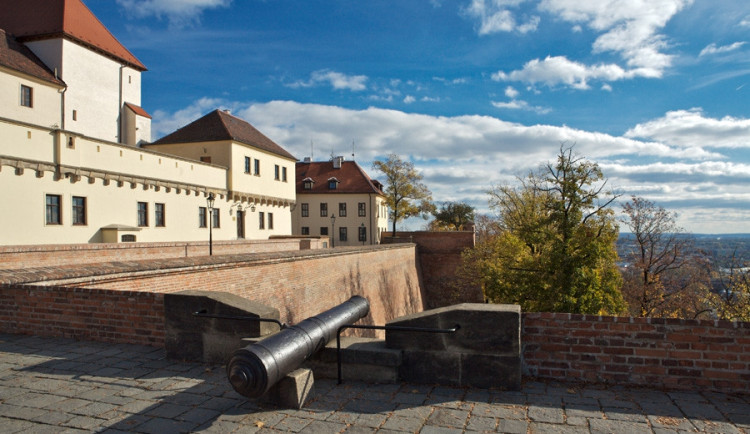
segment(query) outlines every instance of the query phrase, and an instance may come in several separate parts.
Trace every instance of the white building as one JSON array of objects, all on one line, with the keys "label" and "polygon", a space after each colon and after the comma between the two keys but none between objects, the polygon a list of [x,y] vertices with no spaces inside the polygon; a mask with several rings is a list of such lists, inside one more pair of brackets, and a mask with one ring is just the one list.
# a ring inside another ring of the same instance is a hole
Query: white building
[{"label": "white building", "polygon": [[[140,241],[207,241],[210,225],[216,241],[241,238],[262,239],[272,235],[291,235],[291,208],[294,203],[294,184],[274,179],[274,166],[279,167],[279,176],[291,170],[296,159],[245,122],[222,112],[213,112],[195,122],[230,123],[234,132],[254,131],[252,135],[193,137],[176,132],[148,147],[151,136],[150,116],[141,106],[141,74],[147,68],[119,43],[80,0],[0,0],[0,181],[0,202],[5,206],[0,216],[0,245]],[[246,156],[259,163],[262,171],[252,176],[244,175]],[[212,219],[207,210],[207,197],[212,194],[216,199]],[[246,214],[257,212],[256,223],[244,225]]]},{"label": "white building", "polygon": [[297,203],[293,213],[293,233],[297,235],[330,236],[334,247],[380,243],[381,234],[387,230],[388,211],[382,185],[376,180],[372,180],[355,161],[344,161],[343,157],[336,157],[330,162],[313,162],[306,160],[296,164],[296,181]]}]

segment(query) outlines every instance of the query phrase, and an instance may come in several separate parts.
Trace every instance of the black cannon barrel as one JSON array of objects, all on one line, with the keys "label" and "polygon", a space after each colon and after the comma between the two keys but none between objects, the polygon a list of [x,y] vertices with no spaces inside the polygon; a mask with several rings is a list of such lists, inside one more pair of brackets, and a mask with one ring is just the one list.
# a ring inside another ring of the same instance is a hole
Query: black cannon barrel
[{"label": "black cannon barrel", "polygon": [[336,338],[337,330],[340,326],[352,324],[369,314],[369,302],[361,296],[354,296],[342,304],[280,331],[273,335],[235,351],[227,366],[227,373],[230,383],[237,392],[248,397],[260,397],[285,375],[295,369],[310,356],[324,347],[326,343]]}]

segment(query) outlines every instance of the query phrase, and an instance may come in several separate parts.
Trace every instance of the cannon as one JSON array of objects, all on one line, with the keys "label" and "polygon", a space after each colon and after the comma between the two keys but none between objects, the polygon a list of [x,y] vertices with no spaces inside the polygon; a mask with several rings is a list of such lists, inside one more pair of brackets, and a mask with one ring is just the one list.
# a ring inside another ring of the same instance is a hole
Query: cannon
[{"label": "cannon", "polygon": [[228,378],[233,387],[239,394],[253,398],[262,396],[276,383],[287,374],[297,368],[312,355],[324,347],[330,341],[336,338],[339,327],[352,324],[369,314],[369,302],[361,296],[354,296],[345,302],[295,325],[284,329],[275,334],[235,351],[227,366]]}]

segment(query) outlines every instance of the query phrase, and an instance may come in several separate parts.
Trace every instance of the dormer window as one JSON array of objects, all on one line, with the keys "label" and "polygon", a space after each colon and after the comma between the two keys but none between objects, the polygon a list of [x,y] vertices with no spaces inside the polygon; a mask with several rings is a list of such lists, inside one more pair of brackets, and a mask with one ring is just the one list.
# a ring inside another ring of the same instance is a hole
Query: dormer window
[{"label": "dormer window", "polygon": [[338,188],[337,187],[340,181],[334,177],[333,177],[329,179],[328,180],[328,186],[330,190],[334,190]]},{"label": "dormer window", "polygon": [[314,181],[310,178],[308,177],[303,180],[303,188],[306,190],[312,190]]}]

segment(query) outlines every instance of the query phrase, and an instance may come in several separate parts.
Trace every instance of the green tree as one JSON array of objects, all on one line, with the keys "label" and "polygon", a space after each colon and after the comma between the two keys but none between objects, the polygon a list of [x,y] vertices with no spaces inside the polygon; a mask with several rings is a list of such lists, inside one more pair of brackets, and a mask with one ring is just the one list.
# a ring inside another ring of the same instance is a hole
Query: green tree
[{"label": "green tree", "polygon": [[519,187],[499,186],[490,189],[490,206],[497,214],[500,234],[486,241],[480,242],[475,249],[465,252],[462,273],[468,278],[475,277],[483,288],[487,299],[492,302],[520,304],[524,310],[604,314],[622,313],[626,309],[620,292],[621,278],[616,264],[617,256],[615,244],[618,234],[614,212],[608,207],[617,196],[605,193],[606,182],[598,165],[573,155],[571,148],[561,148],[555,163],[551,163],[521,179]]},{"label": "green tree", "polygon": [[706,259],[695,248],[693,237],[683,231],[676,223],[676,215],[643,198],[633,196],[630,201],[623,204],[624,222],[631,231],[633,239],[625,259],[629,265],[623,273],[623,284],[622,291],[632,316],[696,318],[709,312],[706,302],[709,293],[710,281]]},{"label": "green tree", "polygon": [[435,226],[438,228],[449,228],[452,230],[458,231],[464,229],[467,223],[473,222],[475,215],[474,208],[466,203],[456,202],[446,202],[441,205],[440,209],[432,211],[435,218]]},{"label": "green tree", "polygon": [[396,234],[396,226],[398,222],[413,216],[422,216],[425,220],[434,208],[430,190],[421,182],[423,178],[411,162],[403,161],[397,154],[389,154],[385,161],[375,161],[372,168],[385,174],[386,180],[385,193],[391,219],[393,223],[393,233]]}]

